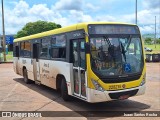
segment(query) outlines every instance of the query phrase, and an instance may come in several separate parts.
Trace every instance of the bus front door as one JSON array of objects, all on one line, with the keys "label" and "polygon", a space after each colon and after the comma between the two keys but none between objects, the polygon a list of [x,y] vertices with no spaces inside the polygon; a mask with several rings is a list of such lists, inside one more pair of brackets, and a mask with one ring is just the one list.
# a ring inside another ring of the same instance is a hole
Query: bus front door
[{"label": "bus front door", "polygon": [[33,65],[33,70],[34,80],[38,82],[40,82],[40,74],[39,61],[39,45],[40,44],[36,43],[34,44],[33,45],[33,61],[32,59]]},{"label": "bus front door", "polygon": [[85,45],[84,45],[85,43],[83,39],[78,39],[80,40],[73,40],[72,43],[72,51],[73,59],[72,57],[73,65],[73,75],[74,91],[74,95],[76,95],[80,97],[85,99],[86,97],[86,83],[85,72],[86,74],[85,69],[86,65],[84,64],[86,63],[85,56]]}]

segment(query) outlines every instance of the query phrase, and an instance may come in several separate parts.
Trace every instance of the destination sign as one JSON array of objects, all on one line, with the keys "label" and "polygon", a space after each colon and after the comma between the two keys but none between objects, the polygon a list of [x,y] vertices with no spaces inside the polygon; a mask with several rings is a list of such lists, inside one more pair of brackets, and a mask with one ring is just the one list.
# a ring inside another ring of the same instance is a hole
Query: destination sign
[{"label": "destination sign", "polygon": [[89,25],[89,34],[139,34],[139,30],[137,26],[127,25]]}]

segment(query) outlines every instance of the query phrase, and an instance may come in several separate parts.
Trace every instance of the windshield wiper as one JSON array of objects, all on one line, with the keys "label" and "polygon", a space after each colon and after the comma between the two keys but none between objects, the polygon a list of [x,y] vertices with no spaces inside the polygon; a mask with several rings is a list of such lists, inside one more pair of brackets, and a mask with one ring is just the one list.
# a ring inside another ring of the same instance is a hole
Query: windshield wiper
[{"label": "windshield wiper", "polygon": [[115,60],[114,49],[114,45],[112,45],[107,35],[103,36],[105,39],[104,40],[108,43],[109,47],[108,48],[108,52],[112,57],[115,63]]},{"label": "windshield wiper", "polygon": [[122,51],[120,52],[124,55],[123,56],[126,63],[126,54],[125,54],[128,50],[129,47],[131,43],[132,36],[130,34],[129,39],[126,47],[126,51],[125,48],[122,43],[123,42],[120,42],[121,44]]},{"label": "windshield wiper", "polygon": [[124,47],[121,42],[121,46],[122,50],[121,53],[122,53],[125,61],[126,63],[126,53],[125,55],[126,52]]},{"label": "windshield wiper", "polygon": [[106,40],[110,48],[112,46],[110,41],[109,40],[108,36],[102,36],[105,38],[105,42]]},{"label": "windshield wiper", "polygon": [[129,37],[129,39],[128,44],[127,44],[125,52],[127,52],[131,42],[132,36],[131,34]]}]

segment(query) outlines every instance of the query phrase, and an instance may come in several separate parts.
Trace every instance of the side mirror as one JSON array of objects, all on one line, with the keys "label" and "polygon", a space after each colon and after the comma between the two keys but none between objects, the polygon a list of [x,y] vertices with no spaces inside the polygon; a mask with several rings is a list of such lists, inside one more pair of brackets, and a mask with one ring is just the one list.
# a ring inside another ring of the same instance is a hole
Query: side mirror
[{"label": "side mirror", "polygon": [[90,53],[90,43],[86,42],[88,43],[85,43],[85,52],[86,54]]}]

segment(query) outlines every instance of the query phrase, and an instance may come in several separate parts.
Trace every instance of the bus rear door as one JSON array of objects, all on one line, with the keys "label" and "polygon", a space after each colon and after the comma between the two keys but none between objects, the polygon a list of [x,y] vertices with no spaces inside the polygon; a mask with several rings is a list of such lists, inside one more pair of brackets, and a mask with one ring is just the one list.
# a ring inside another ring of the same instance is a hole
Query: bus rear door
[{"label": "bus rear door", "polygon": [[14,57],[15,55],[14,60],[14,65],[15,71],[18,75],[20,73],[19,62],[19,46],[18,45],[14,47]]},{"label": "bus rear door", "polygon": [[33,70],[34,80],[38,82],[40,82],[40,74],[39,61],[39,45],[41,44],[37,43],[34,43],[33,46],[33,61],[32,59],[33,65]]}]

